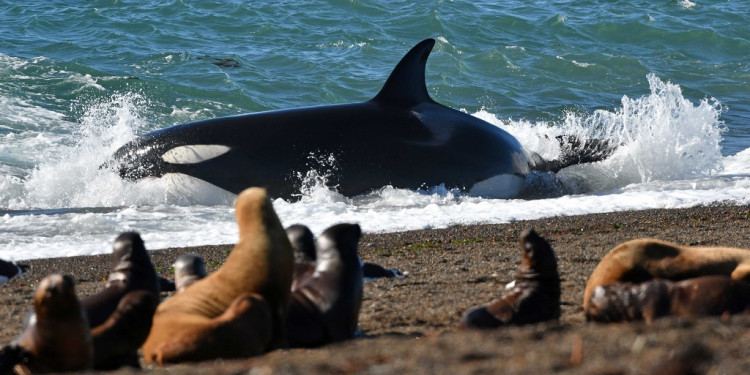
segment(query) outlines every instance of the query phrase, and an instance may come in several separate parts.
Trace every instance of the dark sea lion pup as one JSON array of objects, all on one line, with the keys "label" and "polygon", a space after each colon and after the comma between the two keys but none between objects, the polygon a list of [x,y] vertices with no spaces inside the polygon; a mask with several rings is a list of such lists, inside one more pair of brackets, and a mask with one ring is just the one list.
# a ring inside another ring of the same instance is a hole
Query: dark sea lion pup
[{"label": "dark sea lion pup", "polygon": [[91,337],[86,317],[76,296],[73,279],[67,275],[50,275],[41,281],[35,292],[33,305],[35,313],[24,331],[4,352],[13,351],[17,359],[23,360],[18,365],[33,373],[42,373],[76,371],[90,369],[93,363],[93,350]]},{"label": "dark sea lion pup", "polygon": [[293,257],[290,243],[282,226],[264,189],[251,188],[244,191],[238,196],[235,208],[237,222],[239,229],[239,240],[223,265],[216,271],[160,304],[154,316],[152,330],[142,348],[145,362],[161,364],[188,361],[198,361],[219,358],[233,358],[254,356],[285,345],[286,341],[285,323],[291,290],[293,267]]},{"label": "dark sea lion pup", "polygon": [[560,282],[555,254],[548,242],[531,229],[523,233],[520,240],[522,260],[515,278],[515,285],[500,298],[492,301],[485,305],[472,308],[463,315],[460,321],[460,326],[474,328],[493,328],[505,325],[522,325],[557,319],[560,315]]},{"label": "dark sea lion pup", "polygon": [[113,246],[112,259],[112,270],[105,288],[96,294],[80,300],[87,315],[92,332],[94,347],[94,369],[113,369],[123,366],[139,367],[137,351],[147,337],[151,327],[153,314],[159,301],[160,282],[140,235],[134,232],[124,232],[117,237]]},{"label": "dark sea lion pup", "polygon": [[357,249],[361,231],[358,224],[338,224],[327,229],[317,238],[315,270],[307,279],[292,290],[287,326],[287,334],[289,345],[293,347],[311,347],[353,338],[357,325],[363,292],[363,276]]},{"label": "dark sea lion pup", "polygon": [[750,250],[725,247],[702,247],[682,246],[667,242],[653,239],[638,239],[621,243],[604,256],[589,278],[585,289],[583,302],[584,310],[588,310],[588,306],[593,292],[597,287],[620,282],[640,283],[655,278],[661,278],[676,281],[706,275],[724,275],[736,280],[744,280],[750,282]]},{"label": "dark sea lion pup", "polygon": [[710,315],[719,316],[750,312],[750,284],[743,281],[734,280],[727,276],[712,275],[688,279],[677,282],[661,279],[654,279],[640,284],[628,283],[616,283],[595,288],[585,312],[587,320],[606,322],[634,321],[641,320],[650,323],[659,317],[668,316],[693,317]]}]

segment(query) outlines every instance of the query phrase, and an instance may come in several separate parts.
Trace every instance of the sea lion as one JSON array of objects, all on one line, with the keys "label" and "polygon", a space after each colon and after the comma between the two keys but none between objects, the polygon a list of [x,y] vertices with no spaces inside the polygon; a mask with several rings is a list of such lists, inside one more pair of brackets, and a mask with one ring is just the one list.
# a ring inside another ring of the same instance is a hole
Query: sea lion
[{"label": "sea lion", "polygon": [[0,287],[7,282],[12,278],[26,273],[28,266],[23,264],[18,264],[0,259]]},{"label": "sea lion", "polygon": [[292,290],[287,326],[287,334],[289,345],[293,347],[312,347],[353,338],[357,325],[363,292],[363,276],[357,249],[359,239],[361,235],[361,230],[358,224],[339,224],[326,229],[317,240],[314,272],[308,279]]},{"label": "sea lion", "polygon": [[636,239],[618,245],[605,255],[589,277],[585,290],[583,304],[586,311],[595,287],[621,282],[640,283],[655,278],[662,278],[675,281],[706,275],[725,275],[737,280],[750,281],[750,250],[725,247],[699,247],[683,246],[654,239]]},{"label": "sea lion", "polygon": [[311,277],[315,270],[316,252],[314,235],[306,225],[296,224],[286,228],[285,230],[292,246],[294,257],[294,272],[292,286],[292,290],[296,290],[299,286],[303,284]]},{"label": "sea lion", "polygon": [[[235,208],[237,222],[239,229],[239,240],[225,262],[218,270],[168,299],[159,306],[154,316],[152,329],[142,348],[145,362],[161,364],[182,361],[196,361],[218,358],[246,357],[260,354],[268,350],[285,346],[286,340],[285,323],[291,290],[293,267],[293,256],[290,243],[264,188],[251,188],[243,191],[238,197]],[[236,332],[243,332],[239,338]]]},{"label": "sea lion", "polygon": [[107,370],[116,369],[123,366],[128,366],[136,368],[140,367],[138,359],[137,350],[147,338],[151,328],[153,315],[159,302],[158,296],[148,291],[142,290],[137,290],[127,294],[123,297],[115,310],[105,322],[91,329],[94,351],[94,368],[98,370]]},{"label": "sea lion", "polygon": [[175,274],[175,290],[178,292],[182,292],[189,286],[193,284],[207,275],[204,260],[199,255],[192,253],[179,256],[173,265]]},{"label": "sea lion", "polygon": [[409,272],[402,272],[397,269],[389,269],[374,263],[366,263],[362,263],[363,275],[365,280],[369,281],[381,278],[404,278]]},{"label": "sea lion", "polygon": [[532,228],[522,233],[520,243],[522,261],[517,271],[514,286],[507,291],[501,298],[494,300],[485,305],[474,307],[462,315],[460,322],[460,327],[481,328],[493,328],[505,325],[522,325],[557,319],[560,315],[560,280],[557,268],[557,261],[553,250],[547,241],[536,233]]},{"label": "sea lion", "polygon": [[64,372],[90,369],[93,364],[93,353],[92,340],[86,316],[76,296],[73,278],[67,275],[52,274],[43,279],[36,290],[33,303],[35,314],[22,334],[11,344],[21,349],[24,353],[25,366],[33,373]]},{"label": "sea lion", "polygon": [[[309,228],[301,224],[295,224],[286,229],[287,234],[292,246],[295,256],[295,274],[292,287],[293,290],[303,283],[311,276],[315,269],[316,252],[314,235]],[[363,277],[365,281],[374,280],[380,278],[403,278],[406,274],[396,269],[387,269],[377,264],[364,262],[361,262]]]},{"label": "sea lion", "polygon": [[673,316],[688,317],[711,315],[726,315],[750,312],[750,284],[721,275],[708,275],[675,282],[662,279],[654,279],[639,284],[629,283],[620,283],[598,286],[593,292],[585,313],[588,320],[603,322],[613,322],[643,320],[649,324],[657,318],[669,315]]},{"label": "sea lion", "polygon": [[[137,351],[147,336],[152,323],[152,316],[158,303],[160,290],[160,282],[140,235],[134,232],[124,232],[117,237],[113,246],[112,259],[112,271],[103,290],[94,295],[81,299],[81,303],[87,315],[92,332],[94,347],[94,368],[102,370],[113,369],[123,366],[139,367]],[[142,292],[133,296],[129,295],[135,292]],[[119,323],[117,319],[125,319]],[[145,297],[143,293],[151,294]]]}]

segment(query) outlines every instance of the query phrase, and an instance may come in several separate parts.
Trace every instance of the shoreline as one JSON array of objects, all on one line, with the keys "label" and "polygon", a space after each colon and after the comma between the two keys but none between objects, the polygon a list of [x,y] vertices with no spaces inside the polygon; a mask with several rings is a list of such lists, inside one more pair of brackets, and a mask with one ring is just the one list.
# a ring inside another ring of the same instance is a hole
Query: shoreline
[{"label": "shoreline", "polygon": [[[664,209],[567,216],[499,224],[461,225],[447,228],[362,235],[359,248],[362,260],[409,272],[404,279],[382,279],[366,282],[359,322],[365,337],[316,349],[279,350],[256,358],[207,362],[158,368],[151,372],[224,373],[248,371],[252,368],[277,373],[363,373],[392,372],[464,374],[502,369],[505,373],[643,373],[684,350],[702,350],[710,354],[711,372],[741,373],[744,366],[750,365],[750,348],[722,349],[726,342],[750,340],[750,316],[736,316],[724,321],[717,318],[703,318],[689,321],[671,318],[661,319],[651,326],[638,323],[604,325],[586,323],[582,311],[582,296],[587,278],[602,256],[618,243],[641,237],[653,237],[686,245],[750,247],[750,206],[714,205],[682,209]],[[550,242],[557,255],[562,289],[560,322],[482,331],[462,331],[457,328],[458,317],[469,307],[487,302],[501,294],[505,284],[513,279],[518,260],[518,235],[525,228],[533,228]],[[25,260],[31,267],[28,274],[15,278],[0,288],[0,315],[6,323],[0,332],[2,346],[8,343],[21,333],[22,321],[31,304],[31,296],[38,280],[52,273],[68,273],[76,278],[78,296],[93,294],[103,286],[110,271],[110,254]],[[222,264],[233,244],[150,250],[152,261],[161,275],[170,279],[170,264],[181,254],[195,252],[204,257],[209,273]],[[128,373],[135,370],[123,369],[117,373]],[[580,360],[573,358],[582,352]]]}]

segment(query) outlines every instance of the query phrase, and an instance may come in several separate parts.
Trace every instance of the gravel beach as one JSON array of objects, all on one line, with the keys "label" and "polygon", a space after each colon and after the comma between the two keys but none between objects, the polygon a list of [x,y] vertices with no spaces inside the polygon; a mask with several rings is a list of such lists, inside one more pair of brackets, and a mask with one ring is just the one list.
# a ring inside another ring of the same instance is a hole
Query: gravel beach
[{"label": "gravel beach", "polygon": [[[458,226],[442,229],[364,235],[359,247],[362,260],[409,273],[402,279],[381,279],[366,282],[359,326],[363,334],[361,338],[321,348],[278,350],[259,357],[239,360],[223,360],[140,370],[122,369],[113,373],[148,372],[152,373],[275,374],[368,374],[413,373],[417,374],[550,373],[611,374],[688,374],[687,369],[710,374],[744,374],[750,367],[750,316],[712,317],[691,320],[666,318],[649,325],[634,323],[604,325],[585,322],[582,310],[582,297],[587,278],[602,257],[617,244],[634,238],[651,237],[688,245],[750,247],[750,206],[718,206],[685,209],[653,210],[552,218],[506,224]],[[501,295],[505,285],[513,279],[519,260],[518,236],[525,228],[533,228],[550,242],[557,255],[562,285],[562,315],[559,321],[520,327],[511,327],[485,331],[461,330],[457,328],[458,319],[465,310]],[[24,316],[31,307],[32,294],[40,279],[53,272],[74,275],[79,296],[91,295],[103,287],[110,271],[110,255],[95,256],[28,260],[29,272],[0,287],[0,343],[7,344],[21,332]],[[203,256],[210,272],[220,266],[233,246],[223,245],[151,250],[152,261],[163,277],[171,278],[170,266],[179,255],[193,251]]]}]

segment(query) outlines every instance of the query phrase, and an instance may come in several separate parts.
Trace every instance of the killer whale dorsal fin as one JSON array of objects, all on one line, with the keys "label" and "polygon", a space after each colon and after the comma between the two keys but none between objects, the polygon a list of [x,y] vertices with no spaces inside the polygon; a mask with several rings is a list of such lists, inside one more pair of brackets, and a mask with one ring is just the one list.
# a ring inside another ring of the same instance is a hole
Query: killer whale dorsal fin
[{"label": "killer whale dorsal fin", "polygon": [[435,43],[435,39],[426,39],[415,46],[403,57],[393,70],[380,91],[372,100],[383,104],[406,106],[410,106],[425,102],[433,102],[427,91],[425,80],[425,68],[427,59]]}]

